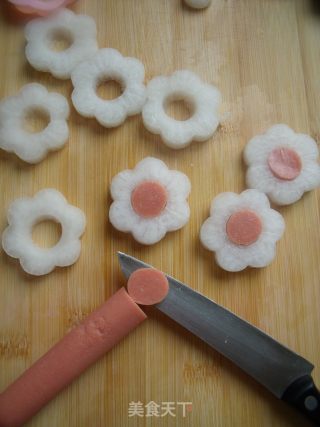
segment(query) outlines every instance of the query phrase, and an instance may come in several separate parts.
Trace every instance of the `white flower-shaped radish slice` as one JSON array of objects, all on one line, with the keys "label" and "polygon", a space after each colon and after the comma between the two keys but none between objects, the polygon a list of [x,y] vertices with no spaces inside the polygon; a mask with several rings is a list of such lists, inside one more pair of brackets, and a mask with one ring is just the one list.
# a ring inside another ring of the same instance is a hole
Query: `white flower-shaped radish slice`
[{"label": "white flower-shaped radish slice", "polygon": [[[25,28],[25,35],[27,42],[25,51],[27,59],[36,70],[49,72],[54,76],[61,79],[66,79],[70,78],[71,72],[76,65],[92,56],[98,49],[96,37],[97,35],[96,24],[92,17],[85,15],[77,15],[69,9],[59,9],[57,12],[47,17],[38,18],[29,22]],[[64,50],[55,50],[53,47],[53,41],[62,38],[71,44]]]},{"label": "white flower-shaped radish slice", "polygon": [[[60,94],[52,92],[50,94],[45,87],[36,83],[32,83],[24,86],[16,96],[8,97],[0,102],[0,147],[9,152],[13,152],[23,160],[29,163],[36,163],[40,161],[51,151],[60,149],[68,141],[69,131],[67,120],[69,113],[69,106],[65,97]],[[49,123],[43,130],[33,133],[26,130],[23,125],[26,116],[33,111],[43,113],[48,116]]]},{"label": "white flower-shaped radish slice", "polygon": [[[192,72],[187,70],[175,71],[171,76],[159,76],[152,79],[147,86],[147,100],[142,111],[143,121],[146,128],[151,132],[160,135],[165,144],[172,148],[178,149],[183,148],[188,145],[193,141],[204,141],[210,138],[214,133],[219,123],[218,108],[221,100],[221,96],[219,90],[215,86],[202,82],[200,78]],[[184,101],[192,107],[192,114],[190,118],[186,120],[177,120],[169,116],[165,111],[165,107],[168,102],[177,100]]]},{"label": "white flower-shaped radish slice", "polygon": [[[116,49],[107,48],[101,49],[89,60],[83,62],[74,69],[71,76],[74,89],[72,93],[72,101],[78,113],[86,117],[96,118],[100,124],[106,127],[115,127],[121,124],[129,116],[140,113],[145,100],[144,71],[144,66],[138,59],[129,57],[124,57]],[[123,92],[120,96],[112,100],[108,100],[100,98],[97,93],[97,89],[100,83],[107,80],[116,80],[121,84]]]},{"label": "white flower-shaped radish slice", "polygon": [[[39,191],[33,198],[21,198],[16,200],[10,205],[7,215],[9,225],[4,231],[2,237],[2,246],[6,253],[11,257],[19,259],[21,266],[27,273],[38,276],[50,273],[56,266],[63,267],[71,265],[76,262],[79,257],[81,249],[80,237],[84,232],[86,224],[86,219],[84,213],[78,208],[69,204],[61,193],[54,189],[46,189]],[[41,248],[33,242],[32,235],[32,230],[35,225],[44,220],[51,220],[61,224],[62,232],[60,239],[55,246],[48,248]]]}]

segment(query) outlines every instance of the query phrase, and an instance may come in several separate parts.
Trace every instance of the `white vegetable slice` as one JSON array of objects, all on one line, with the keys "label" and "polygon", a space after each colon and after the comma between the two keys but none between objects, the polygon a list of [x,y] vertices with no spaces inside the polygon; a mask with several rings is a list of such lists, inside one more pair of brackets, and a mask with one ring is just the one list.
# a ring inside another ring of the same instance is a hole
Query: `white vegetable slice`
[{"label": "white vegetable slice", "polygon": [[[85,229],[86,223],[86,219],[84,213],[78,208],[69,204],[61,193],[54,189],[45,189],[40,191],[32,198],[21,198],[16,200],[10,205],[7,215],[9,225],[4,231],[2,237],[2,244],[3,248],[7,254],[14,258],[18,258],[22,267],[27,273],[38,276],[49,273],[57,266],[63,267],[68,266],[76,262],[79,257],[81,249],[81,245],[80,238]],[[62,232],[61,238],[56,245],[50,248],[42,248],[35,244],[32,239],[32,231],[34,226],[44,220],[51,220],[61,224]]]},{"label": "white vegetable slice", "polygon": [[273,126],[264,134],[256,136],[249,141],[244,150],[244,159],[248,167],[246,177],[247,186],[258,190],[267,194],[271,201],[279,205],[287,205],[296,202],[302,197],[304,193],[320,186],[320,167],[318,162],[319,150],[316,142],[309,135],[296,133],[286,125],[282,124],[278,124]]},{"label": "white vegetable slice", "polygon": [[111,194],[114,201],[110,207],[109,216],[110,221],[114,227],[123,232],[131,232],[134,238],[140,243],[150,245],[156,243],[162,239],[168,231],[174,231],[183,227],[189,221],[190,211],[187,200],[191,187],[188,177],[179,171],[171,170],[159,159],[148,157],[139,162],[133,170],[124,170],[114,177],[111,184]]},{"label": "white vegetable slice", "polygon": [[258,268],[267,266],[272,261],[275,256],[275,249],[276,243],[281,237],[285,228],[284,218],[276,211],[270,208],[270,204],[266,195],[256,190],[249,189],[244,191],[240,194],[230,192],[222,193],[215,197],[212,201],[209,218],[202,224],[200,235],[200,239],[203,245],[208,249],[214,252],[216,261],[223,269],[233,272],[239,271],[249,266]]},{"label": "white vegetable slice", "polygon": [[[124,57],[116,49],[106,48],[98,51],[91,59],[80,64],[73,71],[71,76],[74,89],[72,95],[72,101],[77,111],[82,115],[86,117],[94,117],[98,120],[100,124],[106,127],[115,127],[123,123],[127,117],[141,112],[142,107],[145,101],[146,91],[144,84],[144,66],[138,59],[129,57]],[[97,88],[100,82],[107,80],[116,80],[121,84],[123,91],[119,97],[111,100],[106,100],[99,97],[97,93]]]},{"label": "white vegetable slice", "polygon": [[[171,76],[159,76],[152,79],[147,86],[147,100],[142,111],[144,126],[151,132],[160,135],[165,144],[172,148],[183,148],[193,141],[204,141],[210,138],[214,133],[219,123],[218,110],[221,98],[220,92],[215,86],[204,83],[197,75],[190,71],[186,70],[175,71]],[[181,121],[172,118],[166,114],[165,107],[167,103],[176,100],[181,100],[185,101],[192,106],[193,114],[189,119]]]},{"label": "white vegetable slice", "polygon": [[[66,79],[70,78],[71,72],[76,65],[92,56],[98,49],[96,24],[92,17],[85,15],[77,15],[69,9],[61,9],[48,17],[38,18],[29,22],[25,28],[25,35],[27,42],[25,52],[29,62],[36,70],[49,72],[54,76],[61,79]],[[70,46],[64,50],[58,51],[53,49],[52,44],[56,37],[60,38],[61,36],[70,42]]]},{"label": "white vegetable slice", "polygon": [[[69,106],[65,97],[60,94],[52,92],[50,94],[45,87],[36,83],[32,83],[24,86],[16,96],[8,97],[0,102],[0,147],[9,152],[13,152],[23,160],[29,163],[36,163],[40,161],[51,151],[60,149],[67,142],[69,134],[69,129],[66,121],[69,115]],[[47,114],[49,118],[49,123],[42,131],[34,133],[26,131],[23,126],[24,120],[28,113],[37,110]]]}]

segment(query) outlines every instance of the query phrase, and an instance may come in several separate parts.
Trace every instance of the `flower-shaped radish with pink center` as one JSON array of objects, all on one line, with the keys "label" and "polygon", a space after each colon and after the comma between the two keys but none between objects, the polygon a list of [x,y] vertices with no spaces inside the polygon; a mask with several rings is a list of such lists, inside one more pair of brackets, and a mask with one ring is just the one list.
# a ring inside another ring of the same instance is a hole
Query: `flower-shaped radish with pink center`
[{"label": "flower-shaped radish with pink center", "polygon": [[279,205],[287,205],[295,202],[300,199],[305,192],[320,186],[320,167],[317,161],[319,154],[319,150],[316,143],[310,136],[303,134],[298,134],[284,124],[279,124],[271,127],[265,134],[257,136],[250,140],[246,146],[244,152],[244,159],[248,167],[246,177],[246,181],[249,188],[254,188],[267,194],[271,201]]},{"label": "flower-shaped radish with pink center", "polygon": [[188,222],[190,214],[189,206],[186,200],[190,192],[191,186],[187,176],[177,170],[169,170],[163,162],[154,158],[148,157],[139,162],[133,170],[124,170],[114,177],[111,184],[111,194],[114,201],[110,207],[109,218],[114,227],[123,232],[130,232],[137,241],[144,244],[153,244],[161,240],[168,231],[174,231],[180,229]]},{"label": "flower-shaped radish with pink center", "polygon": [[59,8],[66,6],[74,2],[76,0],[52,0],[48,1],[44,0],[9,0],[10,3],[14,5],[17,10],[25,14],[32,14],[41,16],[45,16],[53,12]]},{"label": "flower-shaped radish with pink center", "polygon": [[213,199],[210,211],[210,216],[204,223],[201,228],[200,237],[201,241],[206,248],[215,252],[215,257],[218,264],[224,269],[228,271],[234,272],[242,270],[248,266],[255,267],[265,267],[272,261],[275,255],[275,245],[282,235],[284,231],[285,225],[283,218],[278,212],[270,208],[270,204],[266,195],[256,190],[249,189],[239,194],[230,192],[222,193]]},{"label": "flower-shaped radish with pink center", "polygon": [[[63,267],[68,266],[76,262],[79,257],[81,249],[81,245],[80,238],[85,229],[86,223],[86,219],[84,213],[78,208],[69,204],[62,194],[58,191],[54,189],[45,189],[40,191],[33,198],[21,198],[16,200],[10,205],[7,216],[9,225],[4,231],[2,238],[2,244],[3,248],[8,255],[14,258],[18,258],[22,267],[27,273],[39,276],[49,273],[57,266]],[[35,244],[32,238],[32,231],[34,226],[43,220],[51,220],[61,224],[62,232],[60,239],[55,246],[48,248],[42,248]]]},{"label": "flower-shaped radish with pink center", "polygon": [[[48,17],[35,19],[29,22],[25,28],[25,36],[27,40],[27,44],[25,49],[27,60],[36,70],[49,72],[54,76],[58,78],[65,79],[70,78],[71,72],[76,65],[92,56],[98,49],[96,24],[92,17],[85,15],[78,15],[67,9],[60,9]],[[63,50],[56,50],[53,45],[56,40],[62,40],[67,43],[67,47]]]}]

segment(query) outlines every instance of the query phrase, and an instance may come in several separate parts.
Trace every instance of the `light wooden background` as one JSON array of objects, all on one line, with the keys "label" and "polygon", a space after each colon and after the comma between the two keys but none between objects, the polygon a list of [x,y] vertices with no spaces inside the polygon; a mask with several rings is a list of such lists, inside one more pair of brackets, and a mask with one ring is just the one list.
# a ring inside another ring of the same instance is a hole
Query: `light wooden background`
[{"label": "light wooden background", "polygon": [[[146,66],[146,80],[160,74],[168,74],[177,69],[188,68],[219,87],[223,95],[223,123],[214,138],[204,143],[196,143],[181,151],[173,151],[163,145],[158,138],[144,130],[140,116],[132,117],[117,129],[109,130],[81,117],[72,109],[70,120],[70,140],[64,149],[51,155],[36,166],[26,165],[4,152],[0,153],[0,230],[5,229],[7,205],[19,196],[31,196],[41,188],[53,187],[61,191],[71,203],[84,210],[88,221],[80,260],[75,265],[40,278],[26,277],[17,262],[0,252],[0,389],[4,388],[41,355],[71,327],[125,283],[116,258],[116,250],[127,252],[175,276],[264,330],[315,364],[314,378],[320,383],[320,338],[319,334],[320,262],[319,192],[313,191],[296,204],[281,209],[287,225],[285,235],[278,244],[276,260],[268,268],[228,274],[214,264],[211,253],[201,247],[198,236],[200,226],[208,214],[211,198],[223,191],[241,192],[245,187],[241,152],[248,139],[276,123],[285,122],[297,131],[308,133],[320,142],[320,14],[312,0],[213,0],[210,8],[201,12],[188,9],[178,0],[81,0],[75,10],[92,15],[97,23],[100,47],[114,47],[126,55],[138,57]],[[309,426],[307,422],[211,349],[150,308],[149,319],[66,390],[29,423],[30,427],[180,426],[251,427]],[[112,177],[122,169],[131,168],[144,157],[150,155],[162,159],[170,166],[186,173],[192,181],[191,222],[182,230],[172,233],[154,247],[142,247],[129,236],[115,231],[108,222],[107,215],[110,199],[108,189]],[[1,15],[0,28],[0,97],[12,95],[27,82],[39,82],[69,98],[72,90],[71,82],[57,80],[47,74],[36,72],[25,62],[23,28],[9,23]],[[128,418],[129,401],[144,401],[193,401],[193,410],[184,419],[179,410],[176,417],[150,418]],[[36,238],[48,243],[57,232],[54,228],[42,227]]]}]

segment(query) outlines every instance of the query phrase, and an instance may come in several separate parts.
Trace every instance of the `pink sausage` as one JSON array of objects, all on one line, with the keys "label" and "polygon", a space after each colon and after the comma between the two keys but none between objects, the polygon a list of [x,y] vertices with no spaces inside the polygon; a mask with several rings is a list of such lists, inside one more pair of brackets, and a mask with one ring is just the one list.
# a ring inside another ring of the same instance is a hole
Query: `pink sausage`
[{"label": "pink sausage", "polygon": [[231,215],[227,222],[226,227],[226,232],[229,240],[238,245],[242,245],[247,246],[257,241],[262,231],[262,223],[259,217],[255,212],[248,210],[242,210],[238,211]]},{"label": "pink sausage", "polygon": [[35,414],[54,397],[77,377],[87,368],[101,357],[144,320],[148,317],[145,314],[126,292],[125,288],[121,288],[102,305],[92,313],[79,325],[72,330],[66,335],[43,356],[26,371],[0,395],[0,427],[20,427]]},{"label": "pink sausage", "polygon": [[19,13],[27,15],[32,17],[45,16],[49,14],[51,12],[45,11],[39,11],[32,8],[20,6],[14,6],[15,9],[17,13]]},{"label": "pink sausage", "polygon": [[166,189],[159,183],[154,181],[144,181],[137,186],[133,191],[131,197],[131,203],[133,208],[136,213],[142,217],[147,218],[152,218],[157,216],[163,211],[166,206],[168,197]]},{"label": "pink sausage", "polygon": [[271,151],[268,157],[268,165],[273,175],[280,179],[285,180],[292,180],[296,178],[300,174],[302,167],[301,159],[297,153],[293,150],[289,148],[279,148]]},{"label": "pink sausage", "polygon": [[144,305],[151,305],[156,304],[162,301],[166,296],[169,290],[169,286],[168,281],[164,273],[152,268],[143,268],[137,270],[131,274],[128,281],[127,288],[129,294],[136,303]]},{"label": "pink sausage", "polygon": [[9,0],[9,2],[13,4],[16,8],[18,10],[23,13],[29,14],[33,14],[46,15],[56,10],[60,7],[64,7],[70,3],[71,3],[75,0],[53,0],[49,1],[37,0]]}]

